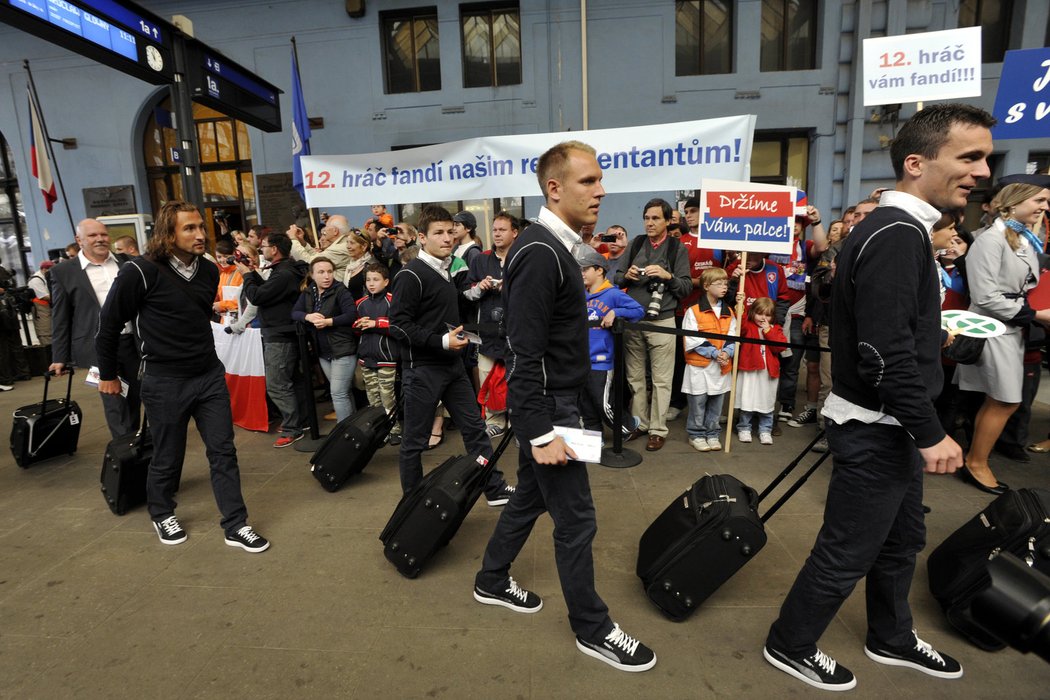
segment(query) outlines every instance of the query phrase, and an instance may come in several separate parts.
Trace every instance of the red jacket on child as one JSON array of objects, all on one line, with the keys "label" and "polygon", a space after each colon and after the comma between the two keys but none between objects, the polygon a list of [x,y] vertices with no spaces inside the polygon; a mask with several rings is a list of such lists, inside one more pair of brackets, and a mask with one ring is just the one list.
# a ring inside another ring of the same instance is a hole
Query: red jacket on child
[{"label": "red jacket on child", "polygon": [[[780,365],[778,357],[787,348],[749,343],[740,343],[738,370],[743,371],[750,371],[766,369],[772,378],[778,378],[780,374]],[[742,321],[741,337],[762,339],[758,326],[745,314]],[[788,342],[781,327],[772,323],[770,329],[765,334],[764,339],[769,341]]]}]

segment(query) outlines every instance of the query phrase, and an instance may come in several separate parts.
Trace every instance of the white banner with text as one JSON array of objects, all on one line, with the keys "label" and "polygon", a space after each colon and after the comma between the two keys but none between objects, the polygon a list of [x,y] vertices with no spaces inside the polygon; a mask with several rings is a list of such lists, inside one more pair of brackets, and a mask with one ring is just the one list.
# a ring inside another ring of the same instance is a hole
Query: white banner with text
[{"label": "white banner with text", "polygon": [[755,118],[754,114],[713,119],[623,128],[476,138],[410,149],[355,155],[312,155],[301,158],[307,205],[312,208],[465,200],[517,196],[539,196],[541,192],[536,177],[537,158],[550,147],[567,140],[579,140],[595,148],[598,161],[604,172],[603,185],[608,193],[664,191],[699,187],[702,177],[748,181]]},{"label": "white banner with text", "polygon": [[865,39],[863,43],[863,93],[865,106],[951,99],[981,95],[981,26],[967,28]]}]

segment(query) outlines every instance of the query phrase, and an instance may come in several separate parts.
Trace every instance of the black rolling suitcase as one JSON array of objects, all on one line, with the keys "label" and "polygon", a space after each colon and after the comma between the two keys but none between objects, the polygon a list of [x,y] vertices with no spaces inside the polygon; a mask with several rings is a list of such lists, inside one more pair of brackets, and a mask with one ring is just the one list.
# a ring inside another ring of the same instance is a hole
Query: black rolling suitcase
[{"label": "black rolling suitcase", "polygon": [[507,430],[489,461],[480,456],[459,456],[450,458],[426,475],[415,488],[403,496],[386,526],[380,535],[386,558],[406,577],[415,578],[437,550],[446,545],[454,536],[483,491],[492,469],[513,438],[513,431]]},{"label": "black rolling suitcase", "polygon": [[153,444],[145,416],[139,431],[112,440],[108,445],[104,455],[100,478],[101,491],[106,502],[112,512],[117,515],[121,515],[147,501],[146,485],[148,470],[153,454]]},{"label": "black rolling suitcase", "polygon": [[349,477],[362,471],[387,438],[396,421],[396,413],[388,413],[380,406],[368,406],[357,411],[337,425],[310,459],[313,475],[326,490],[333,492],[339,489]]},{"label": "black rolling suitcase", "polygon": [[760,551],[766,543],[764,524],[805,482],[827,457],[828,453],[821,454],[810,468],[760,517],[757,511],[758,505],[804,458],[823,435],[822,431],[760,494],[731,475],[703,476],[672,503],[646,530],[641,537],[636,570],[648,598],[666,615],[676,621],[685,620],[704,601]]},{"label": "black rolling suitcase", "polygon": [[990,584],[988,562],[996,553],[1009,552],[1044,574],[1050,574],[1050,491],[1039,489],[1010,490],[999,496],[985,509],[953,533],[929,555],[927,565],[930,591],[941,606],[951,624],[976,646],[989,651],[1004,648],[1004,643],[975,623],[971,610],[973,599]]},{"label": "black rolling suitcase", "polygon": [[17,464],[24,469],[33,464],[62,454],[73,455],[77,449],[82,419],[82,412],[77,403],[70,398],[73,378],[73,370],[69,368],[66,398],[47,400],[48,389],[52,378],[51,373],[45,374],[44,394],[42,402],[22,407],[14,411],[11,438],[11,449]]}]

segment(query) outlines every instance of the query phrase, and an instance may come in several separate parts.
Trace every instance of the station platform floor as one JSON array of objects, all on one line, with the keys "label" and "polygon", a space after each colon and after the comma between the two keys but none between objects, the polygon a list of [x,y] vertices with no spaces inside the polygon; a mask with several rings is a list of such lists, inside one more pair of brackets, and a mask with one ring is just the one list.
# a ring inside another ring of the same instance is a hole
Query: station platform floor
[{"label": "station platform floor", "polygon": [[[0,697],[13,699],[102,698],[524,698],[715,698],[824,697],[823,693],[785,676],[762,660],[763,639],[819,528],[830,467],[827,462],[768,524],[768,545],[685,623],[670,622],[646,599],[634,570],[639,536],[667,504],[704,473],[729,473],[760,489],[815,435],[815,427],[785,428],[772,446],[734,444],[731,453],[697,453],[686,443],[683,417],[673,422],[665,449],[649,454],[639,442],[628,445],[642,453],[644,463],[628,470],[589,466],[599,528],[594,545],[597,586],[617,623],[655,649],[659,662],[649,673],[625,674],[578,652],[567,621],[554,562],[550,518],[542,517],[511,573],[520,583],[545,598],[539,614],[523,615],[473,601],[473,577],[500,510],[479,502],[454,540],[415,581],[404,578],[385,560],[378,536],[400,496],[396,448],[384,447],[365,471],[336,493],[325,492],[309,473],[308,454],[271,446],[275,436],[236,429],[243,487],[252,525],[273,542],[269,551],[252,555],[224,544],[199,437],[192,428],[177,513],[190,538],[183,545],[161,545],[143,507],[119,518],[109,512],[99,492],[99,467],[109,438],[94,391],[77,380],[73,395],[85,412],[77,453],[21,469],[6,450],[0,457]],[[980,651],[953,632],[927,589],[927,552],[992,500],[954,477],[926,476],[928,548],[921,556],[910,597],[920,636],[961,660],[966,675],[952,682],[873,663],[864,654],[865,614],[861,583],[821,640],[821,647],[857,674],[856,698],[1050,698],[1050,665],[1030,654]],[[996,474],[1013,486],[1050,488],[1050,455],[1034,455],[1027,465],[992,456]],[[0,415],[39,399],[43,379],[34,379],[0,395]],[[426,469],[464,450],[458,433],[450,431],[443,446],[423,455]],[[1050,429],[1050,406],[1044,391],[1036,405],[1030,429],[1037,440]],[[506,456],[502,464],[512,482],[515,458]]]}]

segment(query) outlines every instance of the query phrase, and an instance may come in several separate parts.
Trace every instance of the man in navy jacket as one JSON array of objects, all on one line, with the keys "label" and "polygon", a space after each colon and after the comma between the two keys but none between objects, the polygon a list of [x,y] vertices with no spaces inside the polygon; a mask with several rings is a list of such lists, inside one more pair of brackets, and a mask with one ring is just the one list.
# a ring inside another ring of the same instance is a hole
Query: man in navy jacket
[{"label": "man in navy jacket", "polygon": [[580,423],[578,400],[589,375],[588,326],[584,285],[574,253],[584,245],[578,233],[583,226],[595,224],[604,190],[594,148],[572,140],[555,146],[539,157],[537,175],[547,202],[536,222],[521,233],[509,251],[503,277],[508,347],[508,402],[513,428],[520,445],[517,489],[501,515],[475,580],[474,597],[479,603],[502,606],[520,613],[537,613],[543,606],[539,596],[519,586],[509,574],[512,563],[525,543],[537,518],[546,510],[554,522],[555,559],[578,650],[624,671],[648,671],[657,660],[651,649],[628,635],[610,619],[607,606],[595,591],[591,543],[597,529],[586,466],[555,431],[555,426],[578,428]]}]

